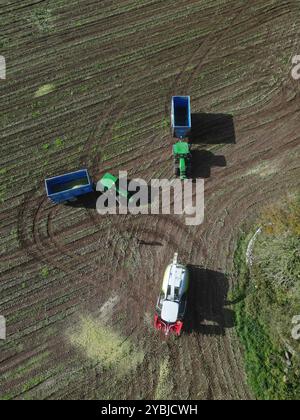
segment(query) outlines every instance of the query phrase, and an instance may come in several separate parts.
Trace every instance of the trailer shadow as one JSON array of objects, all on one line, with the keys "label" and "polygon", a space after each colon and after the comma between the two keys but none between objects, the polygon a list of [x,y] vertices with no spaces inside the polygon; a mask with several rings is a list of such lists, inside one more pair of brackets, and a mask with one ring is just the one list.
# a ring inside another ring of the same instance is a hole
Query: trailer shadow
[{"label": "trailer shadow", "polygon": [[235,144],[236,142],[235,130],[233,116],[226,114],[214,114],[200,113],[192,114],[192,130],[190,136],[190,142],[193,144],[204,144],[208,145],[219,144]]},{"label": "trailer shadow", "polygon": [[[102,193],[97,191],[93,191],[93,192],[80,196],[74,201],[72,203],[71,201],[66,203],[66,206],[74,208],[79,208],[95,210],[97,209],[97,202]],[[136,192],[140,192],[140,190],[142,190],[144,197],[148,197],[147,204],[151,205],[152,203],[156,198],[157,193],[153,193],[152,189],[151,191],[151,186],[143,187],[144,186],[140,187],[137,187],[137,188]],[[142,206],[140,201],[139,200],[134,204],[138,207]],[[117,201],[117,208],[119,204]],[[108,208],[108,204],[107,202],[107,206]],[[128,183],[130,182],[129,180]]]},{"label": "trailer shadow", "polygon": [[192,153],[192,175],[191,173],[193,179],[198,178],[202,178],[206,179],[211,177],[211,169],[214,167],[227,167],[226,157],[222,155],[214,155],[212,152],[204,150],[193,150]]},{"label": "trailer shadow", "polygon": [[189,296],[188,299],[187,312],[185,320],[185,331],[189,334],[194,332],[205,335],[225,335],[226,330],[235,327],[235,318],[234,311],[226,307],[228,305],[227,298],[229,287],[229,281],[223,273],[205,269],[201,267],[193,266],[189,266],[191,276]]}]

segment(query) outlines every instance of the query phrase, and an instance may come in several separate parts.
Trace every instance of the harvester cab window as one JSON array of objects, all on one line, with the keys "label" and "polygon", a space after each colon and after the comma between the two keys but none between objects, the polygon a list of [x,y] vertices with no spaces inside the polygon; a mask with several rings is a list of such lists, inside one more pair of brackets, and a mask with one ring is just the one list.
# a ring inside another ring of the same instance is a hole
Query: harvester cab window
[{"label": "harvester cab window", "polygon": [[180,295],[180,289],[179,287],[175,287],[175,291],[174,295],[175,301],[179,301]]},{"label": "harvester cab window", "polygon": [[186,309],[187,300],[187,296],[188,295],[184,294],[181,299],[179,307],[179,317],[180,317],[184,316]]}]

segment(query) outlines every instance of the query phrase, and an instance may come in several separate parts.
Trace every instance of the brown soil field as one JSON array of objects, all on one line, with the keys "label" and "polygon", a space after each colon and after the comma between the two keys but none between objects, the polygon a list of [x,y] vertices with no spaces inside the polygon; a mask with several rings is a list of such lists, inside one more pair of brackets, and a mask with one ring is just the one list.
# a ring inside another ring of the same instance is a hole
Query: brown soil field
[{"label": "brown soil field", "polygon": [[[300,83],[291,77],[292,57],[300,53],[299,5],[297,0],[121,0],[17,1],[3,0],[0,7],[1,29],[0,53],[7,59],[7,80],[0,80],[1,107],[0,122],[1,143],[0,314],[7,320],[7,339],[0,342],[0,399],[253,399],[244,371],[242,350],[234,326],[234,307],[226,297],[237,281],[233,268],[234,252],[242,230],[251,225],[264,204],[299,189],[300,119]],[[127,170],[131,178],[174,178],[170,130],[170,101],[173,94],[191,95],[193,118],[194,177],[205,179],[205,222],[199,227],[187,227],[182,216],[99,216],[92,206],[72,207],[51,205],[45,194],[44,178],[87,167],[95,180],[108,171]],[[164,270],[176,251],[181,261],[192,266],[192,283],[186,327],[181,338],[164,340],[153,330],[153,314]],[[113,350],[109,360],[104,336]]]}]

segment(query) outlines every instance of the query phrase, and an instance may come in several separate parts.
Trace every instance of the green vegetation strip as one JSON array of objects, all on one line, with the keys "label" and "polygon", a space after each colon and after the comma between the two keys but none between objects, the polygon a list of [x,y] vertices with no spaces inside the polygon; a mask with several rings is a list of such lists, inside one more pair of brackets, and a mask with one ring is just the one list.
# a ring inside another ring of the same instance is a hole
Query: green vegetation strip
[{"label": "green vegetation strip", "polygon": [[292,338],[293,320],[300,312],[300,198],[290,199],[283,205],[274,205],[265,209],[261,217],[260,224],[263,230],[256,240],[253,251],[253,264],[248,268],[245,257],[249,240],[254,233],[241,236],[235,255],[235,263],[239,284],[234,293],[233,299],[239,302],[236,306],[236,315],[237,331],[245,350],[245,365],[249,383],[257,399],[270,400],[291,400],[300,398],[300,342]]}]

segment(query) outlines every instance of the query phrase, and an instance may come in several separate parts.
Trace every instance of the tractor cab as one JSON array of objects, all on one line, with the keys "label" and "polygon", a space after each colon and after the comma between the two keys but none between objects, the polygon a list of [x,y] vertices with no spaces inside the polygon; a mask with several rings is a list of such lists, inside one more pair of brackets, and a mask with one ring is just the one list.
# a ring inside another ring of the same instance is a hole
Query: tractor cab
[{"label": "tractor cab", "polygon": [[155,326],[156,330],[161,331],[167,336],[171,333],[180,336],[183,326],[183,321],[186,310],[187,300],[187,295],[189,284],[189,272],[187,267],[178,263],[178,254],[175,254],[173,261],[167,268],[165,273],[161,292],[157,302],[155,317]]},{"label": "tractor cab", "polygon": [[117,177],[109,173],[106,173],[99,182],[101,183],[104,191],[106,192],[114,190],[116,192],[117,198],[117,200],[120,196],[124,198],[129,202],[133,194],[126,189],[125,188],[121,188],[120,183],[120,179]]},{"label": "tractor cab", "polygon": [[188,142],[180,141],[173,146],[173,152],[175,168],[175,176],[180,178],[182,180],[189,178],[191,175],[191,155],[190,146]]}]

